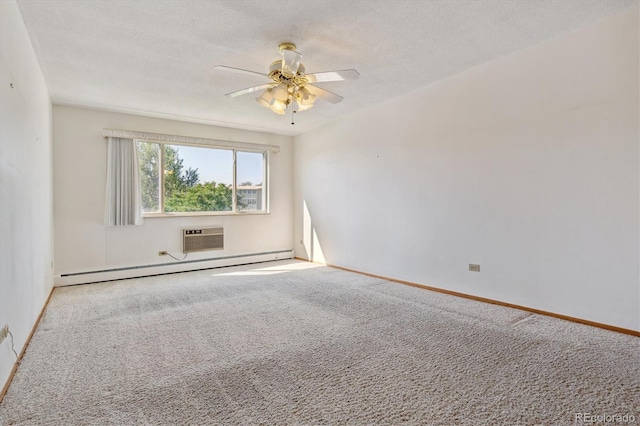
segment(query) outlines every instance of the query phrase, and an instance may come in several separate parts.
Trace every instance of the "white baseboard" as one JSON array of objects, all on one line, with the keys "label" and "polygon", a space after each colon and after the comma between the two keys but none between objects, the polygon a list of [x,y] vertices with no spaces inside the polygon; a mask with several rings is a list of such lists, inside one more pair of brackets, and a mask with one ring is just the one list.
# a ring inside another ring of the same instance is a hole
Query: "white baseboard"
[{"label": "white baseboard", "polygon": [[174,263],[166,263],[155,265],[145,265],[116,268],[94,271],[74,272],[59,275],[55,277],[54,284],[57,287],[72,285],[141,277],[170,273],[192,271],[196,270],[255,263],[295,258],[293,249],[260,253],[256,253],[219,257],[199,260],[181,261],[177,261]]}]

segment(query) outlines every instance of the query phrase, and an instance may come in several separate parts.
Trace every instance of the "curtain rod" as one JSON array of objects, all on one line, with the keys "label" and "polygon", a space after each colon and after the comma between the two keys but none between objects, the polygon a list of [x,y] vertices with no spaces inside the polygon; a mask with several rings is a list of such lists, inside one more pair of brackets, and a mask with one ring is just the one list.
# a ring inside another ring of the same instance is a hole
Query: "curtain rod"
[{"label": "curtain rod", "polygon": [[262,151],[269,151],[277,154],[281,148],[277,145],[267,145],[244,142],[226,141],[213,139],[194,137],[174,135],[135,131],[110,129],[103,129],[103,136],[108,137],[113,137],[134,139],[141,140],[149,140],[164,143],[186,143],[191,144],[212,146],[224,148],[229,148],[244,149]]}]

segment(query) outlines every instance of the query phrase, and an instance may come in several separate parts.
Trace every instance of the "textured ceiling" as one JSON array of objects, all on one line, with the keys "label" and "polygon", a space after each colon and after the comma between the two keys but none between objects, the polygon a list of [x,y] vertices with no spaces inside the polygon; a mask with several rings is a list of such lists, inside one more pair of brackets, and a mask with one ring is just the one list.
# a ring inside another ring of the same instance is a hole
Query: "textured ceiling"
[{"label": "textured ceiling", "polygon": [[[339,0],[295,1],[247,0],[209,1],[187,0],[130,0],[122,1],[18,0],[18,4],[49,88],[54,103],[85,106],[286,134],[298,134],[368,106],[405,93],[513,52],[548,40],[638,4],[638,0],[502,0],[498,1],[430,0]],[[360,72],[360,80],[317,84],[346,98],[341,104],[318,101],[313,109],[297,114],[295,127],[290,125],[290,114],[279,116],[258,104],[251,95],[234,98],[224,97],[225,93],[266,82],[258,77],[235,74],[212,69],[216,64],[268,73],[269,64],[279,58],[278,44],[285,41],[295,42],[308,72],[355,68]]]}]

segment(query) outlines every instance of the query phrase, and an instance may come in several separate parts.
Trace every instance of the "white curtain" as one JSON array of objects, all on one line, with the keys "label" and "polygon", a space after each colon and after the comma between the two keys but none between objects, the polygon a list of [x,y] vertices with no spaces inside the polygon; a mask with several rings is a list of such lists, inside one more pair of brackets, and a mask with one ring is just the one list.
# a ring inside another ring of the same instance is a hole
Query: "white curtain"
[{"label": "white curtain", "polygon": [[142,225],[142,207],[137,152],[136,145],[132,139],[108,137],[108,146],[107,180],[106,225],[111,226]]}]

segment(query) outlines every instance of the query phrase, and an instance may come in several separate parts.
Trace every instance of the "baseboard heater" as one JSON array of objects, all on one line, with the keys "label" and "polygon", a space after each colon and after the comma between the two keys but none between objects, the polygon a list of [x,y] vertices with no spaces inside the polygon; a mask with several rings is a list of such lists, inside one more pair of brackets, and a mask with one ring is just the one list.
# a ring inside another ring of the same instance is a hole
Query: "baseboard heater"
[{"label": "baseboard heater", "polygon": [[62,274],[59,277],[67,277],[87,275],[102,273],[116,272],[149,268],[154,268],[166,266],[172,266],[197,263],[215,261],[221,260],[238,259],[256,256],[286,254],[290,256],[288,257],[283,256],[282,259],[293,258],[293,249],[284,250],[264,252],[217,257],[201,259],[172,262],[143,265],[106,269],[72,273]]}]

